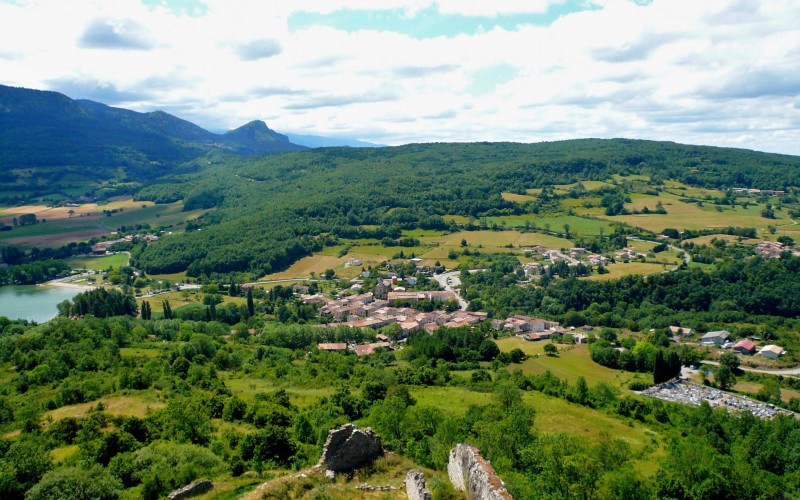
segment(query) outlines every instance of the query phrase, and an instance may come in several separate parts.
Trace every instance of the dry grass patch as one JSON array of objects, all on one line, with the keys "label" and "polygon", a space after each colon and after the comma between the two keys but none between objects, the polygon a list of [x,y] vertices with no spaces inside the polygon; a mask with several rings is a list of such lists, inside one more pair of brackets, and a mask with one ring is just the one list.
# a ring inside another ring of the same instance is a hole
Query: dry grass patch
[{"label": "dry grass patch", "polygon": [[347,257],[342,258],[333,256],[316,254],[311,256],[305,257],[292,264],[288,269],[279,272],[266,275],[260,278],[259,281],[265,281],[277,279],[300,278],[310,278],[312,271],[318,275],[322,274],[328,269],[333,269],[347,261]]},{"label": "dry grass patch", "polygon": [[663,264],[638,262],[622,263],[621,262],[608,264],[604,267],[610,272],[606,274],[595,274],[583,279],[600,280],[611,280],[634,274],[641,275],[647,275],[660,273],[670,269],[671,265],[664,266]]},{"label": "dry grass patch", "polygon": [[580,344],[572,346],[564,344],[555,344],[559,349],[559,354],[556,358],[544,355],[543,350],[548,341],[528,342],[516,337],[497,340],[497,344],[502,351],[509,351],[518,347],[532,357],[518,365],[510,365],[509,370],[520,369],[526,374],[541,374],[549,371],[558,377],[573,383],[580,377],[584,377],[590,386],[599,382],[603,382],[626,390],[630,381],[637,377],[649,377],[645,374],[637,374],[608,368],[591,361],[587,344]]},{"label": "dry grass patch", "polygon": [[146,416],[149,412],[155,410],[165,407],[166,404],[156,399],[154,395],[138,396],[113,396],[101,398],[95,401],[62,407],[45,413],[45,417],[52,417],[53,421],[57,421],[69,417],[78,418],[82,418],[88,415],[90,411],[97,407],[98,402],[102,402],[105,408],[104,412],[109,415],[114,416],[133,416],[141,418]]}]

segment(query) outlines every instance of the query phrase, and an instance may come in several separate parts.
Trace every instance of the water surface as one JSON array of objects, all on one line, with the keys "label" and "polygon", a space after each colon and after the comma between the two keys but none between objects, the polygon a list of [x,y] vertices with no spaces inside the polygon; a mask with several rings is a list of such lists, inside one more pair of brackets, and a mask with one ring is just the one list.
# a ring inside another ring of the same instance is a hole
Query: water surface
[{"label": "water surface", "polygon": [[70,300],[82,291],[77,289],[28,285],[0,286],[0,316],[5,316],[11,319],[26,319],[39,322],[45,322],[58,315],[57,304],[65,300]]}]

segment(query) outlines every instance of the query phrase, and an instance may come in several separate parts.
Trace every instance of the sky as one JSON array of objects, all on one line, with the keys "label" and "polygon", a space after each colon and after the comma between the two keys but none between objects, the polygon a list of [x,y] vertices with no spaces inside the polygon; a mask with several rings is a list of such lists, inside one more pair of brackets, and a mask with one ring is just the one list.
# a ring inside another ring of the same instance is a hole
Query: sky
[{"label": "sky", "polygon": [[534,142],[589,137],[624,137],[743,148],[800,155],[800,1],[791,0],[0,0],[0,84],[56,91],[138,111],[164,110],[218,133],[260,118],[277,131],[353,138],[392,145],[414,142],[498,141]]}]

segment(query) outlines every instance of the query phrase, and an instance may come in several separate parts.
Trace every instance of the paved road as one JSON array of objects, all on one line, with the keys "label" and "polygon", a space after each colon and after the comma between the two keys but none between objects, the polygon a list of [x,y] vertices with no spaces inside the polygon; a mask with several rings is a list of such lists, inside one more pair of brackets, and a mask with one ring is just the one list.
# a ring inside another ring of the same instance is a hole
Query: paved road
[{"label": "paved road", "polygon": [[[759,369],[740,366],[739,368],[743,371],[757,373],[774,375],[791,376],[800,376],[800,366],[786,369],[771,370],[767,369]],[[719,362],[704,360],[701,363],[711,365],[718,366]]]},{"label": "paved road", "polygon": [[461,310],[467,310],[469,303],[464,299],[461,296],[455,289],[461,285],[460,276],[460,271],[452,271],[450,272],[432,276],[446,291],[451,291],[455,293],[458,302]]},{"label": "paved road", "polygon": [[[688,265],[691,261],[691,257],[689,253],[678,247],[674,246],[670,244],[667,244],[668,248],[681,254],[682,254],[684,262]],[[662,242],[656,241],[643,239],[636,237],[627,237],[628,240],[632,240],[636,241],[652,243],[656,244],[660,244]],[[678,269],[681,265],[677,265],[672,268],[668,271],[674,271]]]}]

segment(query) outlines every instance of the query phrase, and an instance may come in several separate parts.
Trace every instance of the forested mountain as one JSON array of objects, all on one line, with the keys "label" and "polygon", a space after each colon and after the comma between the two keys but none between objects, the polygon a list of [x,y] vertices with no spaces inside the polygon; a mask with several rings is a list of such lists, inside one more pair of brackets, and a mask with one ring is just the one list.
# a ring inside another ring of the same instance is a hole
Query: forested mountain
[{"label": "forested mountain", "polygon": [[271,130],[262,122],[253,122],[241,128],[222,135],[213,133],[162,111],[140,113],[85,100],[74,100],[60,93],[0,86],[0,183],[43,190],[59,188],[59,181],[70,174],[94,181],[113,180],[138,182],[160,176],[183,163],[196,158],[214,148],[222,148],[241,153],[270,153],[301,150],[305,148],[289,142],[286,137]]},{"label": "forested mountain", "polygon": [[138,199],[162,202],[185,200],[187,208],[217,208],[192,226],[203,230],[152,244],[140,257],[140,264],[149,272],[175,272],[187,269],[191,275],[247,271],[258,274],[286,266],[322,245],[328,234],[351,237],[367,234],[360,226],[378,226],[368,231],[371,238],[399,237],[400,230],[418,228],[445,229],[444,215],[475,217],[537,212],[546,208],[547,200],[542,197],[528,205],[509,202],[500,197],[502,192],[524,193],[526,189],[589,180],[604,180],[615,174],[647,174],[656,184],[669,178],[693,185],[711,187],[756,186],[760,188],[784,189],[800,185],[800,158],[741,150],[620,139],[610,140],[589,139],[525,145],[509,143],[431,144],[372,149],[328,148],[276,156],[244,158],[215,151],[192,164],[192,173],[165,177],[139,191]]}]

